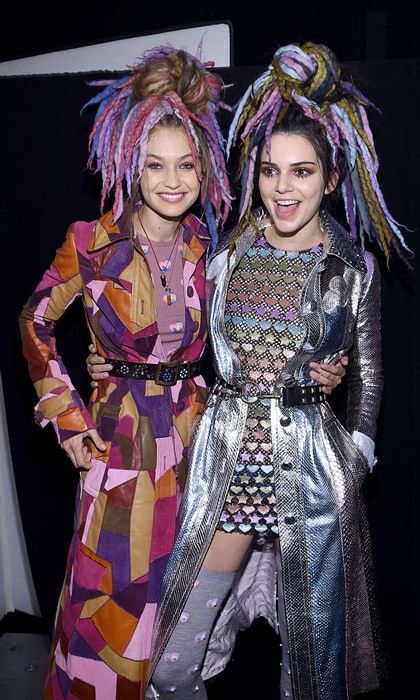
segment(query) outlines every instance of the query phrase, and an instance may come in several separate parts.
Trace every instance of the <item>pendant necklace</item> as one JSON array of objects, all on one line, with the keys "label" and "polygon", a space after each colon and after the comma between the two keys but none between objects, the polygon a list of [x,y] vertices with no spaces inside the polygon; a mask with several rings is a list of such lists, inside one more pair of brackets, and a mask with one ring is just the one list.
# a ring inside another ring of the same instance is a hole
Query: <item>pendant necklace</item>
[{"label": "pendant necklace", "polygon": [[[137,217],[141,227],[149,243],[158,267],[161,270],[160,275],[160,279],[162,287],[164,288],[166,293],[165,298],[167,304],[170,305],[172,304],[172,290],[170,286],[170,283],[175,266],[174,263],[170,272],[170,276],[168,280],[167,279],[165,271],[162,271],[155,251],[152,243],[149,237],[141,220],[139,213],[137,211]],[[174,238],[174,243],[168,258],[169,262],[172,262],[172,255],[178,241],[181,228],[179,222]]]}]

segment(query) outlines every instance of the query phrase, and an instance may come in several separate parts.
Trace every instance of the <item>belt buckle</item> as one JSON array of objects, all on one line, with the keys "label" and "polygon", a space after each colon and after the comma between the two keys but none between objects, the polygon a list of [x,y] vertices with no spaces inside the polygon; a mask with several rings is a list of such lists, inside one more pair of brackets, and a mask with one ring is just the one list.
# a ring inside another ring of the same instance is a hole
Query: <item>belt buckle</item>
[{"label": "belt buckle", "polygon": [[156,375],[154,380],[157,385],[162,386],[174,386],[176,383],[178,378],[179,366],[180,363],[178,361],[168,362],[158,361],[156,369]]},{"label": "belt buckle", "polygon": [[251,380],[247,380],[243,385],[242,384],[240,397],[244,402],[248,404],[252,404],[258,401],[261,397],[259,385],[255,382]]}]

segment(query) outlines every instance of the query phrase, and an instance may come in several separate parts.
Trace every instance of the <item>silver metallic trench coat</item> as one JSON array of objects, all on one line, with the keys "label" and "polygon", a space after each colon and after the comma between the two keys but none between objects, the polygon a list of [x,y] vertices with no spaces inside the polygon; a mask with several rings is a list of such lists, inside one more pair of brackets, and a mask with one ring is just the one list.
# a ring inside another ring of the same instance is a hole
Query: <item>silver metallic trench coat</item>
[{"label": "silver metallic trench coat", "polygon": [[[311,272],[303,288],[300,303],[306,334],[299,352],[286,365],[276,381],[277,386],[313,384],[308,368],[309,361],[336,362],[343,354],[349,354],[347,431],[338,420],[327,403],[285,409],[277,399],[270,402],[285,619],[278,622],[287,638],[294,700],[345,700],[380,685],[380,669],[377,630],[373,609],[371,561],[366,517],[360,488],[373,457],[372,449],[382,386],[380,342],[380,283],[376,262],[370,253],[363,253],[333,218],[323,214],[326,237],[324,253]],[[155,643],[155,663],[160,657],[185,603],[215,531],[236,464],[249,405],[240,397],[221,398],[215,391],[211,395],[193,433],[189,456],[189,475],[182,508],[179,532],[164,578]],[[204,679],[222,671],[231,653],[236,631],[263,614],[273,626],[277,625],[274,549],[268,544],[255,548],[238,577],[210,639],[203,675]],[[224,310],[228,284],[234,267],[257,236],[250,228],[241,237],[228,267],[226,248],[215,256],[208,267],[209,320],[217,376],[236,386],[244,385],[239,358],[230,346],[224,323]]]}]

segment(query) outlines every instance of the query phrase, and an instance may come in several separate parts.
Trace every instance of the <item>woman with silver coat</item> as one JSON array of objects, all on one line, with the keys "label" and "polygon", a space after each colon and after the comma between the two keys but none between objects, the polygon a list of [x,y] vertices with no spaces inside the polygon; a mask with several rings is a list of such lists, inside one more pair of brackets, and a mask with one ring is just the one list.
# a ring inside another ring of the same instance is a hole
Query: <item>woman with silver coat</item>
[{"label": "woman with silver coat", "polygon": [[[371,607],[371,570],[367,524],[360,489],[373,457],[372,445],[382,385],[380,354],[380,292],[377,266],[371,254],[363,255],[333,218],[325,214],[322,219],[325,230],[324,251],[303,288],[299,305],[306,338],[300,349],[274,380],[269,400],[277,516],[281,558],[283,605],[279,607],[279,623],[283,644],[281,698],[341,700],[378,686],[380,671],[376,656],[376,630]],[[228,285],[236,266],[259,234],[252,226],[242,234],[228,267],[226,248],[214,257],[207,273],[211,287],[210,327],[217,380],[194,434],[189,456],[189,480],[183,506],[181,529],[165,575],[158,644],[163,646],[181,613],[214,536],[238,460],[249,409],[254,399],[255,387],[244,375],[238,355],[233,351],[225,331],[224,314]],[[276,626],[275,546],[261,537],[234,581],[233,589],[219,617],[210,640],[202,674],[204,679],[221,671],[231,654],[235,631],[250,624],[255,617],[263,616]],[[288,388],[314,386],[307,373],[308,361],[330,362],[349,352],[348,431],[342,426],[327,403],[308,403],[288,407]],[[265,231],[267,219],[261,220],[258,231]]]},{"label": "woman with silver coat", "polygon": [[[343,81],[335,55],[321,44],[280,47],[268,68],[246,92],[235,112],[228,147],[240,136],[242,197],[239,225],[217,251],[207,267],[207,297],[216,382],[194,432],[189,450],[189,474],[181,512],[178,536],[163,579],[151,676],[151,698],[207,698],[204,681],[223,669],[231,653],[236,631],[262,615],[278,628],[284,645],[280,697],[298,700],[346,700],[379,687],[383,674],[378,625],[375,616],[369,535],[362,493],[363,480],[375,462],[374,441],[382,387],[379,272],[374,256],[364,249],[364,236],[377,241],[388,258],[390,245],[400,252],[405,242],[387,209],[376,178],[378,164],[365,109],[370,103],[353,84]],[[340,423],[309,373],[310,362],[332,363],[349,354],[347,426]],[[350,234],[323,209],[326,202],[340,186]],[[264,208],[255,213],[254,182]]]}]

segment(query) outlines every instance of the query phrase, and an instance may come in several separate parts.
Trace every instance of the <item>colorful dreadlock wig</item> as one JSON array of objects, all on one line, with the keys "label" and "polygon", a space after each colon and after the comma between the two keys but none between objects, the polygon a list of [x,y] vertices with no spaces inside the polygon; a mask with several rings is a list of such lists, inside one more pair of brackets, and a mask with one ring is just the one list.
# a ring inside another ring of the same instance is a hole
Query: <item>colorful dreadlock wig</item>
[{"label": "colorful dreadlock wig", "polygon": [[289,108],[300,109],[308,119],[317,122],[326,138],[331,149],[333,166],[337,168],[340,158],[346,162],[346,175],[342,181],[341,188],[346,215],[352,237],[360,240],[361,247],[365,246],[365,237],[378,243],[389,262],[390,248],[394,247],[400,256],[405,258],[402,248],[410,252],[405,242],[398,225],[388,210],[377,179],[378,161],[365,108],[373,104],[353,85],[340,79],[340,67],[334,54],[325,46],[306,43],[302,46],[288,45],[277,50],[267,70],[251,84],[237,106],[230,128],[227,147],[228,154],[240,137],[240,169],[242,190],[240,206],[240,219],[236,239],[249,224],[255,224],[251,211],[256,158],[263,142],[269,152],[271,135],[280,127]]},{"label": "colorful dreadlock wig", "polygon": [[[231,198],[225,163],[223,140],[215,114],[221,104],[223,81],[219,76],[206,70],[208,65],[186,52],[166,46],[159,46],[145,53],[135,66],[130,67],[130,74],[118,80],[93,81],[90,85],[105,87],[85,105],[84,109],[91,105],[99,105],[89,140],[90,152],[88,166],[96,172],[100,171],[102,175],[101,212],[107,198],[114,189],[113,214],[115,222],[122,214],[125,196],[131,197],[134,183],[138,181],[144,168],[150,131],[163,120],[172,117],[184,127],[197,173],[201,181],[201,201],[207,222],[213,250],[217,242],[217,229],[224,224],[228,214]],[[207,160],[206,174],[203,178],[203,163]]]}]

